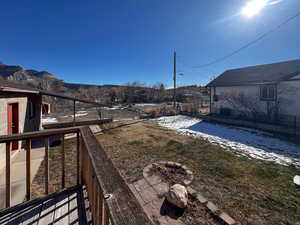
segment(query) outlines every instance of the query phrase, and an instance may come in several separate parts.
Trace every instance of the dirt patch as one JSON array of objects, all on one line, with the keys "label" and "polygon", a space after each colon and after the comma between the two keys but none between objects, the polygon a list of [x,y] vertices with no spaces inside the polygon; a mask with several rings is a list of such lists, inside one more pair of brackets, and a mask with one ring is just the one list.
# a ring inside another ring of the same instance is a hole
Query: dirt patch
[{"label": "dirt patch", "polygon": [[163,179],[163,181],[167,183],[171,186],[175,184],[179,184],[184,185],[183,180],[184,180],[186,176],[185,171],[180,168],[171,168],[160,164],[153,167],[151,171],[153,174],[158,175]]},{"label": "dirt patch", "polygon": [[188,199],[188,205],[180,219],[187,225],[224,225],[224,223],[215,215],[210,212],[204,205],[199,202],[197,198],[189,194]]},{"label": "dirt patch", "polygon": [[149,174],[150,176],[154,175],[159,176],[162,180],[162,181],[166,183],[170,186],[177,184],[186,185],[184,181],[188,179],[188,175],[186,170],[180,166],[168,166],[168,164],[166,163],[155,163],[150,167]]}]

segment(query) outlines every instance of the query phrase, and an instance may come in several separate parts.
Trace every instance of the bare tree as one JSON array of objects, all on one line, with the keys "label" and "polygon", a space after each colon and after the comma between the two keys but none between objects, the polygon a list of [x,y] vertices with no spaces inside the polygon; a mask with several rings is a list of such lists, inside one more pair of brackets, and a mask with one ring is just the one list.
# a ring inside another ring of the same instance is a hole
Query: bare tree
[{"label": "bare tree", "polygon": [[262,109],[261,111],[260,105],[257,98],[250,96],[246,95],[242,92],[233,92],[229,93],[223,93],[221,96],[223,97],[219,100],[222,100],[233,108],[233,110],[237,111],[239,115],[243,117],[256,119],[263,114],[264,114]]}]

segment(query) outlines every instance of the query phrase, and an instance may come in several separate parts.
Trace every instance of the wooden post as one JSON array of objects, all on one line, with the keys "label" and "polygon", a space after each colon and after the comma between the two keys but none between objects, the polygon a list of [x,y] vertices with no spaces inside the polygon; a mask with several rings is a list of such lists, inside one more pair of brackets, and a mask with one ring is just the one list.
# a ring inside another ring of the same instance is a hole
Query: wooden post
[{"label": "wooden post", "polygon": [[6,208],[10,207],[11,197],[11,156],[10,152],[11,146],[11,142],[7,142],[6,145]]},{"label": "wooden post", "polygon": [[80,145],[81,147],[80,142],[80,136],[79,132],[77,132],[76,143],[77,159],[77,183],[78,185],[82,183],[80,174],[80,164],[81,152]]},{"label": "wooden post", "polygon": [[173,102],[175,111],[176,109],[176,77],[177,73],[176,68],[176,52],[174,52],[174,54],[173,59],[174,57],[173,61],[174,60],[173,64],[174,62],[173,69],[173,77],[174,84],[173,97]]},{"label": "wooden post", "polygon": [[[91,189],[87,190],[91,192],[91,199],[89,200],[91,207],[92,215],[92,219],[94,223],[95,224],[96,224],[96,220],[97,220],[96,216],[95,205],[95,194],[96,196],[95,189],[95,176],[94,171],[92,167],[93,166],[90,166],[90,173],[91,179],[90,184],[90,188]],[[91,165],[92,165],[93,164],[89,164]]]},{"label": "wooden post", "polygon": [[96,213],[95,218],[96,222],[95,220],[95,225],[100,225],[100,220],[99,215],[98,211],[99,213],[99,207],[98,209],[99,204],[98,206],[99,194],[97,188],[97,180],[95,183],[96,186],[95,191],[95,202],[94,200],[95,207],[94,205],[95,209],[95,213]]},{"label": "wooden post", "polygon": [[73,120],[73,126],[77,125],[76,124],[76,102],[74,99],[73,104],[73,117],[74,115]]},{"label": "wooden post", "polygon": [[86,151],[83,141],[82,135],[80,135],[80,158],[81,162],[80,171],[80,177],[81,183],[86,185],[87,184],[86,173],[85,173],[87,168],[86,161],[87,156],[86,153],[85,155]]},{"label": "wooden post", "polygon": [[49,137],[46,137],[45,140],[45,194],[48,195],[49,193]]},{"label": "wooden post", "polygon": [[32,142],[31,139],[30,139],[26,141],[26,199],[28,202],[31,198],[31,146]]},{"label": "wooden post", "polygon": [[62,165],[61,163],[62,169],[62,189],[66,188],[65,187],[65,155],[64,140],[64,134],[62,134],[61,137],[61,149],[62,159],[61,161]]},{"label": "wooden post", "polygon": [[97,216],[99,220],[99,224],[103,225],[101,224],[103,224],[103,203],[104,203],[103,199],[104,199],[102,191],[101,192],[98,184],[97,194],[98,196],[98,203],[97,201],[98,207]]},{"label": "wooden post", "polygon": [[105,203],[104,205],[104,225],[109,225],[110,223],[110,221],[108,209]]}]

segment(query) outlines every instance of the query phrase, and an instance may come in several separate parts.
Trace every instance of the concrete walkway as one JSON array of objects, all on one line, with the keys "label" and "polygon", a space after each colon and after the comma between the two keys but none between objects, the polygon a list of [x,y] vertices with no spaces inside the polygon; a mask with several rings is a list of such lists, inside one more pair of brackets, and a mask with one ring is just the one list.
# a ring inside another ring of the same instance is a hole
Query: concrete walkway
[{"label": "concrete walkway", "polygon": [[[26,193],[26,153],[23,149],[13,158],[11,168],[11,206],[18,204],[24,201]],[[44,158],[45,152],[45,148],[33,148],[31,151],[31,182],[32,182],[38,170],[40,165]],[[6,190],[6,173],[5,169],[0,172],[0,209],[5,208]]]}]

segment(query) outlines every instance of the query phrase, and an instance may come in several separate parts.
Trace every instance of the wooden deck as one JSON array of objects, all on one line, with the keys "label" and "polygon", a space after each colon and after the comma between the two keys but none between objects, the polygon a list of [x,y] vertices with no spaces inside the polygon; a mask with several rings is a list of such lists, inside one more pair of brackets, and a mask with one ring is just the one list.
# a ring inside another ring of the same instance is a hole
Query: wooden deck
[{"label": "wooden deck", "polygon": [[[4,136],[0,136],[0,144],[4,143],[6,147],[5,205],[7,209],[0,211],[0,224],[28,224],[32,225],[51,224],[84,224],[107,225],[111,224],[118,225],[154,225],[121,175],[108,156],[90,128],[82,127],[75,127],[54,129]],[[25,149],[26,153],[26,171],[25,175],[26,183],[26,202],[11,208],[12,193],[11,152],[12,141],[25,141],[26,145]],[[40,199],[31,200],[32,189],[31,184],[32,177],[31,170],[32,166],[31,164],[32,140],[43,138],[44,140],[45,156],[44,160],[45,182],[45,193],[47,197]],[[49,167],[49,139],[53,136],[60,136],[61,143],[60,145],[61,159],[59,160],[61,164],[61,188],[63,191],[55,193],[49,195],[49,181],[51,169]],[[65,189],[66,182],[65,151],[65,136],[71,134],[75,134],[76,168],[77,187],[69,189]],[[78,188],[83,186],[87,189]]]},{"label": "wooden deck", "polygon": [[71,225],[82,225],[91,224],[91,219],[86,192],[81,186],[77,186],[60,192],[49,195],[44,198],[33,200],[2,211],[0,211],[0,225],[14,225],[16,224],[29,225],[59,224],[64,225],[70,224]]}]

